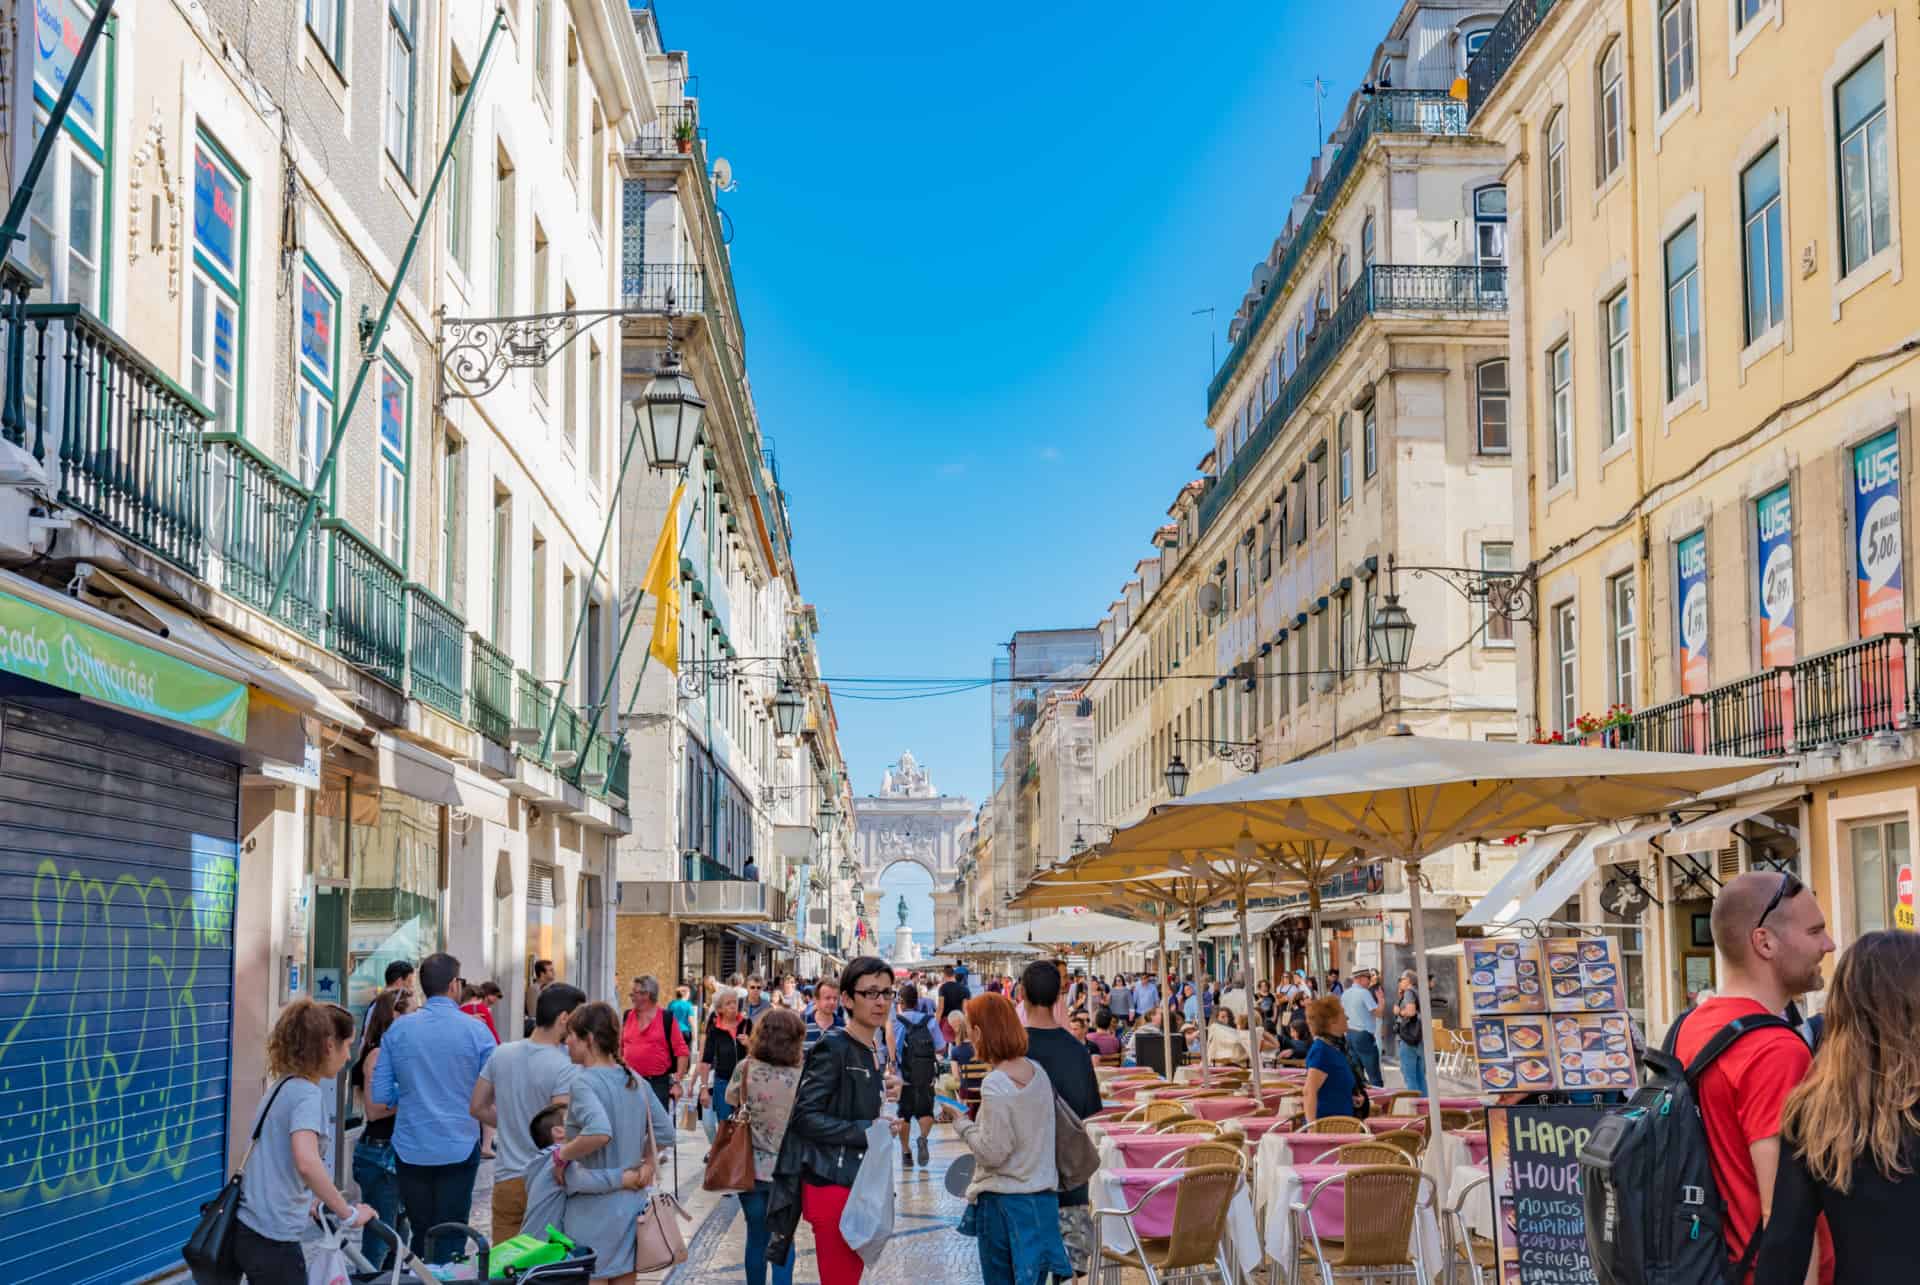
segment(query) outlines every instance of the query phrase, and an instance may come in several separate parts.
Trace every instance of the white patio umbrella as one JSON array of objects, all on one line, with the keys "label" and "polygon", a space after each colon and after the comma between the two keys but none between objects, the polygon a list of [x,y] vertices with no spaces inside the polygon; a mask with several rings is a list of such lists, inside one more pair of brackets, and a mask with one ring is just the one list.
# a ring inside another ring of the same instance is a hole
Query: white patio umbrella
[{"label": "white patio umbrella", "polygon": [[[1700,792],[1746,778],[1773,765],[1759,760],[1566,746],[1391,735],[1351,748],[1299,760],[1172,803],[1113,839],[1116,847],[1184,847],[1190,851],[1213,851],[1238,842],[1264,852],[1304,841],[1328,841],[1373,859],[1400,860],[1407,868],[1412,944],[1422,1014],[1432,1013],[1419,868],[1424,858],[1455,844],[1565,825],[1594,825],[1666,810]],[[1422,1040],[1421,1054],[1429,1086],[1434,1082],[1432,1040]],[[1430,1137],[1440,1136],[1438,1097],[1429,1089]]]},{"label": "white patio umbrella", "polygon": [[1071,908],[1034,920],[1006,925],[975,935],[980,943],[1000,943],[1036,946],[1075,946],[1098,950],[1117,944],[1136,944],[1153,941],[1157,930],[1151,925],[1096,911]]}]

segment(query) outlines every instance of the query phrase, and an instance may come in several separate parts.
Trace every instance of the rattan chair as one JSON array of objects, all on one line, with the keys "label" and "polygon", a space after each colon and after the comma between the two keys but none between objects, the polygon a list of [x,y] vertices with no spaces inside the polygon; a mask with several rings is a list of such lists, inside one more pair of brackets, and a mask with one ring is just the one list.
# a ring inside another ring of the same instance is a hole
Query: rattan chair
[{"label": "rattan chair", "polygon": [[1307,1122],[1298,1132],[1313,1134],[1365,1134],[1369,1132],[1368,1128],[1360,1119],[1350,1116],[1330,1116]]},{"label": "rattan chair", "polygon": [[1147,1124],[1163,1124],[1179,1118],[1191,1118],[1191,1114],[1180,1101],[1154,1101],[1146,1104],[1141,1108],[1141,1117]]},{"label": "rattan chair", "polygon": [[1238,1165],[1248,1171],[1251,1167],[1251,1160],[1238,1144],[1227,1135],[1217,1138],[1196,1142],[1163,1157],[1151,1167],[1158,1168],[1192,1168],[1213,1165]]},{"label": "rattan chair", "polygon": [[1457,1269],[1463,1265],[1468,1271],[1470,1285],[1489,1285],[1497,1265],[1497,1246],[1493,1240],[1473,1234],[1466,1220],[1465,1211],[1474,1200],[1487,1201],[1491,1200],[1491,1178],[1483,1176],[1467,1184],[1454,1194],[1445,1211],[1446,1223],[1448,1282],[1457,1280]]},{"label": "rattan chair", "polygon": [[1442,1108],[1440,1112],[1441,1124],[1444,1130],[1467,1129],[1474,1127],[1474,1118],[1478,1113],[1468,1110]]},{"label": "rattan chair", "polygon": [[1400,1114],[1399,1105],[1403,1100],[1412,1101],[1424,1101],[1426,1095],[1417,1091],[1407,1090],[1399,1090],[1392,1093],[1385,1101],[1378,1104],[1381,1108],[1381,1114],[1390,1116]]},{"label": "rattan chair", "polygon": [[1417,1161],[1413,1154],[1401,1146],[1377,1138],[1372,1140],[1343,1145],[1335,1149],[1332,1159],[1336,1163],[1347,1165],[1396,1165],[1417,1167]]},{"label": "rattan chair", "polygon": [[[1096,1233],[1096,1253],[1090,1282],[1117,1281],[1125,1269],[1143,1272],[1148,1285],[1160,1285],[1164,1273],[1180,1273],[1183,1280],[1195,1278],[1199,1272],[1217,1276],[1224,1285],[1237,1279],[1226,1228],[1233,1198],[1245,1183],[1243,1164],[1188,1167],[1151,1186],[1129,1208],[1097,1208],[1091,1211]],[[1171,1237],[1141,1237],[1132,1219],[1151,1200],[1170,1187],[1176,1194]],[[1129,1244],[1107,1245],[1102,1232],[1107,1218],[1119,1218],[1124,1225]]]},{"label": "rattan chair", "polygon": [[[1292,1206],[1299,1263],[1316,1271],[1323,1285],[1333,1285],[1338,1278],[1376,1280],[1398,1278],[1425,1283],[1434,1276],[1425,1259],[1425,1248],[1414,1229],[1423,1191],[1431,1189],[1433,1179],[1414,1167],[1403,1165],[1377,1165],[1350,1169],[1320,1182],[1303,1199]],[[1345,1209],[1344,1236],[1338,1240],[1322,1237],[1310,1214],[1323,1193],[1337,1185],[1343,1189]]]},{"label": "rattan chair", "polygon": [[1428,1142],[1426,1131],[1422,1129],[1402,1129],[1374,1135],[1374,1141],[1388,1144],[1408,1153],[1418,1159],[1424,1155]]},{"label": "rattan chair", "polygon": [[1222,1132],[1220,1123],[1194,1117],[1186,1117],[1163,1124],[1154,1130],[1158,1134],[1203,1134],[1209,1136],[1217,1136]]}]

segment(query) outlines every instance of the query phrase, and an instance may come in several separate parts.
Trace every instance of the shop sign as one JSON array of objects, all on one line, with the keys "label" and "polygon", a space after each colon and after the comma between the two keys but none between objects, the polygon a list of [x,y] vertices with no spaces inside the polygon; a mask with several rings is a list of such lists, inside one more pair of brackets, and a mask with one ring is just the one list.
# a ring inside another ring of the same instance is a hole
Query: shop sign
[{"label": "shop sign", "polygon": [[1889,430],[1854,449],[1854,507],[1858,624],[1861,638],[1904,629],[1903,555],[1899,444],[1896,430]]},{"label": "shop sign", "polygon": [[1913,878],[1913,868],[1910,864],[1899,867],[1896,886],[1897,890],[1897,902],[1895,908],[1895,924],[1897,928],[1908,931],[1915,931],[1915,916]]},{"label": "shop sign", "polygon": [[1384,922],[1384,939],[1389,945],[1411,945],[1410,913],[1396,913],[1386,914]]},{"label": "shop sign", "polygon": [[[50,107],[72,74],[92,13],[74,0],[36,0],[34,5],[36,43],[34,73],[37,86]],[[105,31],[84,71],[70,108],[69,120],[84,127],[91,136],[99,133],[101,94],[105,65],[113,53]]]},{"label": "shop sign", "polygon": [[246,742],[248,702],[247,686],[12,595],[0,591],[0,669],[145,716],[170,720],[239,743]]},{"label": "shop sign", "polygon": [[1791,488],[1784,484],[1755,501],[1758,555],[1757,564],[1761,664],[1768,668],[1791,664],[1796,656]]},{"label": "shop sign", "polygon": [[1636,881],[1624,878],[1616,877],[1608,880],[1601,891],[1600,902],[1602,908],[1618,917],[1625,919],[1634,919],[1643,914],[1650,901],[1650,896],[1646,889]]},{"label": "shop sign", "polygon": [[1710,684],[1709,638],[1708,631],[1707,550],[1704,530],[1685,537],[1676,544],[1676,623],[1682,693],[1694,694],[1706,691]]},{"label": "shop sign", "polygon": [[1578,1154],[1606,1111],[1592,1106],[1513,1106],[1488,1109],[1489,1167],[1498,1208],[1495,1219],[1499,1281],[1538,1285],[1589,1285],[1599,1279],[1589,1253]]}]

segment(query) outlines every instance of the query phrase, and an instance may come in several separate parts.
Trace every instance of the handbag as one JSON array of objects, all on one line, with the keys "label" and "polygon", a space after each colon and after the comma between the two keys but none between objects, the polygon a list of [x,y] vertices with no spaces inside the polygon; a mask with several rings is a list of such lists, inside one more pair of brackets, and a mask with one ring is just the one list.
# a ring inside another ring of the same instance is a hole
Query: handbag
[{"label": "handbag", "polygon": [[[751,1132],[751,1112],[744,1103],[729,1119],[719,1122],[712,1146],[707,1156],[702,1184],[703,1190],[720,1193],[738,1193],[751,1191],[755,1186],[756,1174]],[[751,1076],[744,1063],[739,1073]]]},{"label": "handbag", "polygon": [[245,1169],[279,1092],[288,1081],[283,1078],[274,1088],[256,1122],[240,1166],[215,1197],[201,1206],[201,1216],[181,1253],[197,1285],[222,1285],[239,1279],[240,1273],[233,1251],[234,1228],[242,1201],[241,1192]]},{"label": "handbag", "polygon": [[[687,1258],[685,1239],[680,1222],[691,1222],[691,1217],[670,1192],[656,1188],[647,1205],[636,1218],[634,1272],[639,1273],[661,1271],[685,1262]],[[652,1121],[649,1113],[647,1131],[649,1151],[655,1151]]]},{"label": "handbag", "polygon": [[1055,1138],[1054,1153],[1059,1189],[1070,1190],[1086,1185],[1099,1167],[1100,1159],[1097,1148],[1077,1115],[1056,1092],[1054,1099]]}]

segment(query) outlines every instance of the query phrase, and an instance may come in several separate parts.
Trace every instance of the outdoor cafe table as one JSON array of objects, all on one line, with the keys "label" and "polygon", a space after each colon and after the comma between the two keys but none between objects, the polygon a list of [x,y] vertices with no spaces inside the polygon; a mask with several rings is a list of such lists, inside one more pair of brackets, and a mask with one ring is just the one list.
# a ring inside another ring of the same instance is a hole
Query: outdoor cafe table
[{"label": "outdoor cafe table", "polygon": [[[1471,1236],[1493,1240],[1496,1232],[1493,1210],[1493,1185],[1489,1182],[1477,1188],[1463,1210],[1463,1220]],[[1445,1202],[1449,1207],[1467,1187],[1477,1181],[1488,1177],[1488,1167],[1483,1164],[1460,1166],[1451,1171],[1449,1188]]]},{"label": "outdoor cafe table", "polygon": [[[1391,1108],[1394,1115],[1403,1116],[1427,1116],[1428,1110],[1425,1098],[1403,1098],[1395,1099]],[[1485,1100],[1475,1097],[1440,1097],[1438,1106],[1443,1110],[1483,1110],[1487,1104]]]},{"label": "outdoor cafe table", "polygon": [[1341,1146],[1367,1141],[1381,1133],[1390,1132],[1414,1122],[1392,1120],[1388,1118],[1371,1118],[1364,1122],[1368,1130],[1367,1134],[1311,1133],[1287,1129],[1270,1129],[1259,1134],[1255,1154],[1255,1185],[1263,1209],[1274,1190],[1277,1176],[1283,1168],[1307,1163],[1321,1163]]},{"label": "outdoor cafe table", "polygon": [[[1222,1122],[1253,1116],[1263,1107],[1263,1101],[1246,1095],[1192,1100],[1188,1105],[1188,1111],[1199,1119]],[[1301,1109],[1300,1094],[1296,1091],[1265,1094],[1264,1105],[1279,1114],[1290,1115]]]},{"label": "outdoor cafe table", "polygon": [[[1183,1172],[1175,1167],[1163,1169],[1103,1166],[1091,1179],[1089,1196],[1095,1209],[1129,1209],[1153,1187]],[[1244,1184],[1234,1197],[1228,1212],[1227,1232],[1235,1264],[1242,1276],[1261,1263],[1261,1243],[1252,1203]],[[1177,1197],[1177,1188],[1170,1186],[1145,1203],[1133,1218],[1133,1224],[1143,1238],[1171,1236]],[[1099,1234],[1101,1245],[1125,1252],[1137,1248],[1124,1220],[1113,1215],[1102,1219]]]},{"label": "outdoor cafe table", "polygon": [[[1321,1163],[1280,1167],[1272,1180],[1265,1205],[1265,1251],[1291,1279],[1296,1252],[1296,1236],[1311,1238],[1303,1214],[1297,1224],[1292,1205],[1305,1202],[1320,1182],[1360,1166]],[[1428,1188],[1415,1214],[1414,1235],[1419,1236],[1427,1267],[1432,1271],[1442,1266],[1443,1245],[1437,1213]],[[1311,1212],[1312,1221],[1322,1239],[1343,1239],[1345,1235],[1345,1192],[1337,1185],[1322,1194]]]}]

